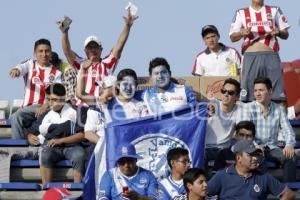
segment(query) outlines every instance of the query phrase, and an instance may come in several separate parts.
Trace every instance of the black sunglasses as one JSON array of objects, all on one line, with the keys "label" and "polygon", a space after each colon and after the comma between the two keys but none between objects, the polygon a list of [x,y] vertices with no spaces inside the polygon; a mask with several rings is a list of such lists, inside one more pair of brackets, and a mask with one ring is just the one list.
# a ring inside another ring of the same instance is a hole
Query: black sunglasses
[{"label": "black sunglasses", "polygon": [[221,89],[221,93],[224,94],[226,93],[231,96],[235,94],[235,91],[231,90]]}]

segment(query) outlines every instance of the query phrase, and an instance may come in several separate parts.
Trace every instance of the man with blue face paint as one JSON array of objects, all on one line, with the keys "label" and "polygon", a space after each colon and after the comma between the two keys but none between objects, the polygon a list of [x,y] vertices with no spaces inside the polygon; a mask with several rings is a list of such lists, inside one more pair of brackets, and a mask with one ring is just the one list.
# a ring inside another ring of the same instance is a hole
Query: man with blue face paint
[{"label": "man with blue face paint", "polygon": [[171,73],[170,66],[165,58],[158,57],[151,60],[149,64],[149,73],[151,80],[153,84],[153,87],[143,92],[142,97],[148,108],[150,114],[159,114],[176,110],[187,105],[196,105],[196,98],[191,89],[183,85],[175,84],[171,79]]}]

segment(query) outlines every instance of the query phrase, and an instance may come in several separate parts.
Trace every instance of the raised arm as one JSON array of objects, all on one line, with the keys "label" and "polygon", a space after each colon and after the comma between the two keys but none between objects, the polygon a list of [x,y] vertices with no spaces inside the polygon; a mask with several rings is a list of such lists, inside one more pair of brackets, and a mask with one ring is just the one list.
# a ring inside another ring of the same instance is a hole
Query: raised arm
[{"label": "raised arm", "polygon": [[128,9],[128,13],[126,17],[125,16],[123,17],[125,21],[125,25],[121,33],[115,46],[112,51],[112,53],[116,58],[120,58],[121,56],[122,51],[128,38],[131,27],[136,19],[139,17],[135,16],[134,16],[130,14],[130,9]]},{"label": "raised arm", "polygon": [[92,62],[91,60],[87,60],[82,64],[82,68],[79,71],[78,76],[76,90],[76,95],[77,97],[88,105],[94,105],[96,97],[88,94],[85,91],[85,86],[84,79],[85,73],[84,73],[87,68],[92,64]]},{"label": "raised arm", "polygon": [[71,49],[71,45],[70,44],[68,32],[70,27],[70,25],[72,21],[69,17],[65,16],[63,20],[57,22],[57,24],[62,33],[61,43],[62,45],[63,51],[69,63],[69,64],[73,65],[74,62],[76,57],[76,53]]}]

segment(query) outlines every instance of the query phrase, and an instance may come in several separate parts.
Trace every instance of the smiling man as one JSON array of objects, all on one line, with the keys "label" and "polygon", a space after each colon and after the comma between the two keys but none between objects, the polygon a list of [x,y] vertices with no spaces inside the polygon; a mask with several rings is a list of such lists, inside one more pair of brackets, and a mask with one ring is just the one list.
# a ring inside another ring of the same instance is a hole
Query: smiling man
[{"label": "smiling man", "polygon": [[[242,120],[246,120],[251,121],[255,124],[256,128],[256,136],[255,140],[258,145],[265,149],[266,154],[266,158],[272,158],[278,160],[284,167],[284,181],[291,182],[296,180],[296,162],[294,146],[296,142],[295,139],[295,134],[289,122],[285,111],[283,107],[271,101],[272,91],[272,84],[269,78],[262,77],[255,79],[254,84],[254,95],[256,100],[245,105],[245,109],[242,113]],[[283,129],[282,130],[285,136],[285,146],[283,150],[277,146],[279,129]]]},{"label": "smiling man", "polygon": [[150,114],[160,114],[166,112],[174,111],[188,105],[196,105],[196,98],[191,88],[186,87],[186,86],[174,83],[171,79],[171,73],[170,66],[166,59],[161,57],[158,57],[151,60],[149,64],[149,73],[151,81],[152,81],[153,87],[144,91],[142,95],[142,98],[146,104],[148,108]]},{"label": "smiling man", "polygon": [[[16,66],[10,70],[10,75],[13,79],[23,75],[25,86],[25,92],[23,104],[22,108],[20,108],[13,114],[11,118],[12,126],[12,139],[20,139],[25,138],[24,131],[31,126],[32,122],[36,120],[36,118],[48,108],[48,104],[45,97],[45,91],[48,85],[57,82],[61,82],[61,73],[56,67],[51,64],[51,53],[52,53],[50,40],[44,39],[40,39],[35,42],[34,47],[34,53],[35,59],[31,59],[24,62]],[[27,139],[32,141],[38,139],[33,136],[29,136]]]},{"label": "smiling man", "polygon": [[204,42],[207,47],[205,50],[199,53],[194,64],[192,74],[202,76],[235,76],[239,75],[241,58],[238,52],[234,48],[228,47],[221,43],[219,43],[220,35],[217,29],[214,25],[207,25],[202,28],[202,37]]},{"label": "smiling man", "polygon": [[259,165],[258,161],[260,156],[262,156],[261,150],[256,148],[253,141],[247,140],[240,140],[234,145],[232,149],[235,155],[236,164],[231,166],[230,167],[220,171],[218,171],[216,175],[212,177],[208,183],[208,195],[211,196],[218,195],[218,199],[223,200],[241,199],[244,200],[263,200],[267,199],[268,194],[272,194],[281,198],[279,199],[289,200],[294,199],[294,194],[292,191],[270,175],[256,170]]},{"label": "smiling man", "polygon": [[209,161],[215,160],[217,155],[220,150],[230,147],[230,141],[234,133],[235,129],[235,124],[239,121],[238,117],[240,116],[241,109],[241,105],[236,103],[239,99],[240,89],[240,83],[234,79],[230,78],[225,80],[223,86],[221,90],[222,96],[220,101],[216,99],[212,99],[210,102],[215,108],[215,112],[213,115],[209,116],[207,121],[206,136],[205,159],[206,169]]},{"label": "smiling man", "polygon": [[[101,43],[97,36],[88,36],[84,42],[84,49],[87,59],[78,56],[71,48],[69,37],[69,27],[71,20],[67,17],[63,20],[58,22],[59,27],[62,32],[62,47],[65,55],[69,63],[77,69],[81,69],[79,75],[79,79],[84,79],[84,94],[76,93],[77,97],[86,103],[86,100],[88,103],[90,99],[94,99],[94,96],[98,97],[100,87],[94,83],[98,81],[102,81],[104,77],[114,72],[117,63],[121,56],[122,52],[127,40],[132,26],[134,22],[138,17],[130,14],[130,11],[128,11],[128,15],[124,17],[125,25],[120,35],[116,44],[112,49],[109,54],[109,55],[102,59],[101,57],[103,48]],[[65,22],[70,21],[67,23]]]}]

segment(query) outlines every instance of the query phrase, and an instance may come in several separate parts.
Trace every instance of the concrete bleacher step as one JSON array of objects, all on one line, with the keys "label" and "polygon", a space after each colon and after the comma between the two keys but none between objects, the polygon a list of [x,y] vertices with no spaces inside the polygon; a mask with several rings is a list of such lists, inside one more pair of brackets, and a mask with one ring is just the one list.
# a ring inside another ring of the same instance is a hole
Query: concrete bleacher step
[{"label": "concrete bleacher step", "polygon": [[[41,177],[39,168],[11,168],[10,171],[10,178],[11,182],[36,182],[41,183]],[[71,168],[54,168],[53,171],[53,181],[65,181],[69,182],[73,181],[73,169]]]}]

